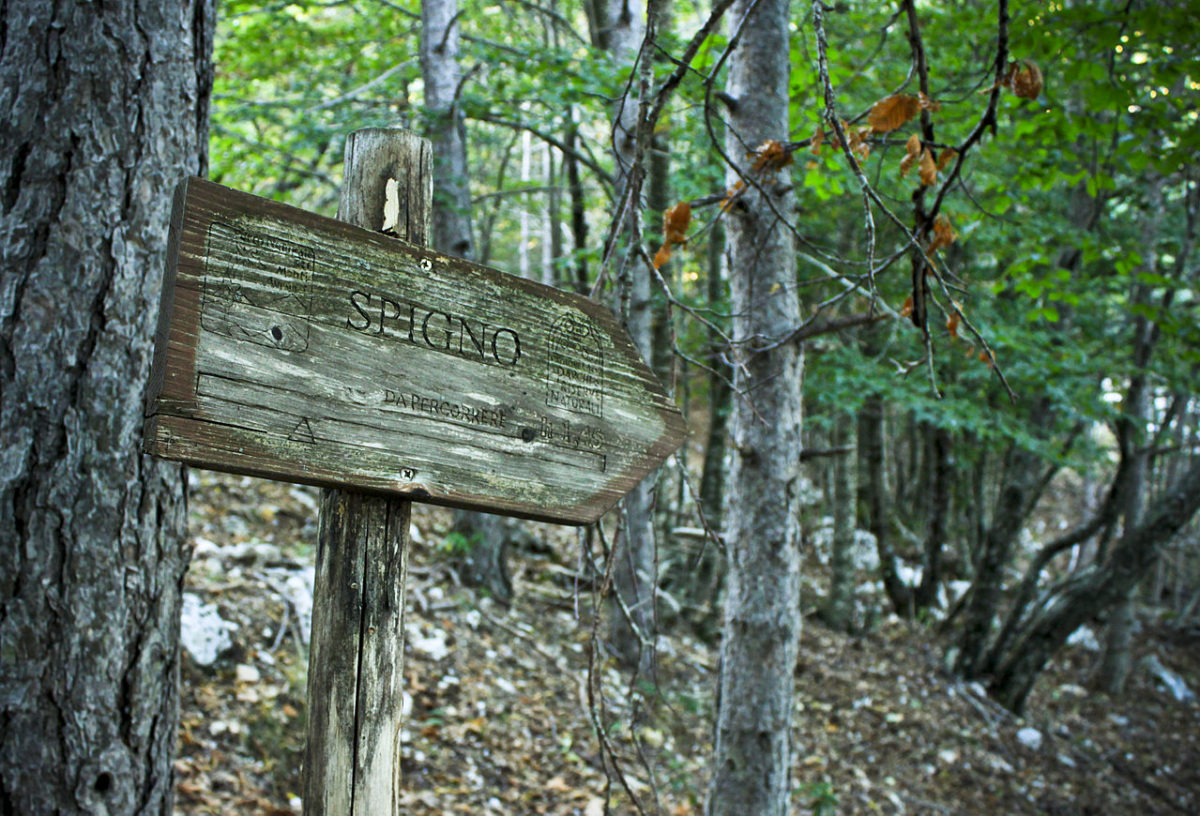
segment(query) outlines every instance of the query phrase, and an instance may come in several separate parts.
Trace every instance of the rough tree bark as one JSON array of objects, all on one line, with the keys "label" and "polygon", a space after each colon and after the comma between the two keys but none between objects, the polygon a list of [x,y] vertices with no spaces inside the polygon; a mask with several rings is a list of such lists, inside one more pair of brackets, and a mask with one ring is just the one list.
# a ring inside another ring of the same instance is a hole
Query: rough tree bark
[{"label": "rough tree bark", "polygon": [[[426,135],[434,145],[434,182],[433,247],[449,254],[474,260],[465,121],[457,96],[462,80],[458,57],[459,33],[457,0],[422,0],[421,64],[429,123]],[[470,585],[484,589],[493,597],[505,604],[511,600],[512,588],[506,561],[507,548],[515,523],[494,515],[471,511],[455,511],[454,530],[467,542],[460,553],[456,553],[455,560],[462,577]]]},{"label": "rough tree bark", "polygon": [[[781,816],[787,812],[790,792],[790,727],[800,626],[799,605],[800,568],[798,486],[801,443],[802,348],[792,342],[777,344],[799,320],[793,235],[784,220],[795,215],[791,180],[768,171],[757,175],[727,213],[727,259],[731,285],[736,374],[727,530],[728,572],[712,776],[707,803],[708,816]],[[728,129],[725,152],[737,162],[765,141],[788,139],[789,19],[787,0],[737,0],[728,19],[745,22],[740,41],[730,56],[727,86]],[[726,172],[729,187],[751,172],[745,165],[740,174],[732,167]]]},{"label": "rough tree bark", "polygon": [[172,189],[184,175],[205,173],[213,6],[208,0],[108,4],[11,0],[0,5],[0,228],[4,246],[0,306],[0,575],[0,813],[170,814],[172,797],[171,760],[176,740],[181,586],[187,562],[182,468],[141,456],[143,404],[157,315]]}]

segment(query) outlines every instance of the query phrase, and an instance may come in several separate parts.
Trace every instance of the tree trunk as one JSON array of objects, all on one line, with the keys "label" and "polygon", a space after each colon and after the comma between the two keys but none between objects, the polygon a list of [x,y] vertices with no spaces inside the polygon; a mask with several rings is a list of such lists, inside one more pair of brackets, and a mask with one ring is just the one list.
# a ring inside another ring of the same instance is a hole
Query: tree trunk
[{"label": "tree trunk", "polygon": [[459,62],[458,0],[422,0],[421,65],[426,107],[429,122],[427,136],[434,146],[434,248],[449,254],[474,260],[465,121],[457,96],[462,79]]},{"label": "tree trunk", "polygon": [[[847,631],[851,628],[854,609],[855,576],[852,556],[857,524],[855,508],[855,459],[850,455],[837,455],[832,461],[833,531],[830,560],[831,572],[829,595],[824,614],[826,624],[835,630]],[[839,417],[835,421],[831,443],[833,447],[838,448],[855,445],[854,427],[848,419]]]},{"label": "tree trunk", "polygon": [[942,555],[946,537],[953,473],[950,453],[952,444],[949,432],[944,429],[925,425],[922,436],[926,438],[929,454],[926,458],[929,472],[929,491],[927,501],[927,524],[921,581],[914,595],[915,609],[926,609],[936,604],[941,577]]},{"label": "tree trunk", "polygon": [[[465,123],[457,97],[462,78],[459,62],[458,0],[422,0],[421,65],[430,124],[427,135],[432,143],[435,158],[434,175],[433,247],[446,253],[474,260]],[[502,603],[509,603],[513,594],[506,561],[507,547],[514,523],[497,516],[471,511],[455,511],[454,529],[463,544],[454,554],[454,562],[465,583],[484,590]]]},{"label": "tree trunk", "polygon": [[[699,492],[701,505],[708,522],[716,529],[721,529],[726,478],[726,443],[732,391],[729,381],[733,374],[725,358],[726,349],[724,341],[715,329],[709,328],[708,333],[708,350],[706,361],[710,369],[708,376],[709,423]],[[707,298],[710,311],[716,311],[725,296],[725,285],[721,268],[721,256],[724,250],[724,227],[717,221],[711,230],[707,268]]]},{"label": "tree trunk", "polygon": [[[1124,402],[1124,414],[1117,424],[1122,457],[1130,461],[1129,482],[1122,498],[1123,531],[1138,527],[1148,486],[1149,457],[1145,430],[1152,416],[1147,371],[1158,336],[1157,328],[1143,313],[1133,317],[1133,371]],[[1096,685],[1111,696],[1123,693],[1131,667],[1133,631],[1136,625],[1133,588],[1111,613],[1107,630],[1104,654],[1096,678]],[[1158,229],[1162,211],[1162,178],[1154,177],[1147,186],[1147,213],[1142,217],[1141,244],[1146,256],[1142,271],[1149,277],[1158,273],[1157,254]],[[1150,300],[1149,286],[1140,282],[1134,282],[1130,300],[1132,309],[1146,305]]]},{"label": "tree trunk", "polygon": [[1200,459],[1193,459],[1191,466],[1176,485],[1154,502],[1141,525],[1124,533],[1103,564],[1091,566],[1072,579],[1059,596],[1044,607],[1045,611],[1025,628],[1020,638],[997,669],[989,689],[992,696],[1011,710],[1021,713],[1037,676],[1078,626],[1125,598],[1154,564],[1173,535],[1188,522],[1200,507]]},{"label": "tree trunk", "polygon": [[900,577],[889,524],[890,513],[885,475],[887,467],[884,448],[884,429],[885,413],[882,396],[876,392],[867,396],[859,412],[858,429],[859,472],[864,475],[858,485],[860,501],[866,515],[867,529],[875,536],[881,580],[895,612],[903,617],[912,617],[912,591]]},{"label": "tree trunk", "polygon": [[979,560],[964,610],[954,669],[969,680],[988,671],[987,658],[989,642],[1003,590],[1004,572],[1010,562],[1016,541],[1032,504],[1031,498],[1037,482],[1039,459],[1036,454],[1018,447],[1014,444],[1006,455],[1002,476],[1000,492]]},{"label": "tree trunk", "polygon": [[[701,508],[709,530],[718,531],[722,529],[726,491],[726,453],[732,390],[730,382],[733,373],[725,359],[726,347],[719,333],[709,328],[707,362],[710,368],[708,379],[709,424],[704,450],[703,466],[699,491]],[[725,560],[719,548],[709,541],[705,541],[687,580],[687,604],[693,611],[693,625],[699,636],[707,642],[715,640],[719,627],[719,601],[725,573]],[[722,270],[722,257],[724,250],[724,227],[718,220],[710,232],[707,269],[708,273],[707,291],[710,309],[715,309],[725,296],[725,285]]]},{"label": "tree trunk", "polygon": [[[712,776],[707,803],[708,816],[784,816],[790,796],[790,728],[800,627],[799,470],[800,466],[803,350],[795,343],[776,344],[796,325],[800,311],[795,289],[795,250],[790,225],[779,220],[795,214],[791,179],[768,172],[759,174],[727,214],[727,267],[730,272],[734,336],[737,359],[731,447],[730,496],[727,523],[728,572]],[[727,154],[742,162],[749,147],[789,138],[789,20],[787,0],[739,0],[730,8],[729,21],[745,20],[741,40],[729,58]],[[741,178],[732,167],[726,175],[730,188]]]},{"label": "tree trunk", "polygon": [[[610,610],[609,644],[624,666],[648,677],[653,673],[653,639],[656,622],[655,606],[657,583],[653,513],[657,472],[648,476],[625,497],[622,504],[622,533],[614,544],[614,602]],[[623,323],[636,347],[649,365],[653,360],[653,350],[650,278],[632,244],[633,210],[639,206],[640,173],[635,172],[638,112],[636,76],[630,81],[630,92],[618,99],[612,112],[611,127],[617,198],[613,219],[622,219],[621,229],[626,232],[627,256],[620,279]],[[593,43],[607,51],[618,73],[632,68],[646,30],[643,5],[635,0],[588,0],[587,6]],[[635,192],[626,191],[631,184]]]},{"label": "tree trunk", "polygon": [[570,197],[571,223],[571,230],[575,260],[573,280],[575,291],[585,295],[590,289],[588,266],[585,253],[588,246],[588,227],[586,217],[586,195],[579,170],[579,163],[576,153],[578,142],[578,127],[572,110],[569,114],[567,128],[564,139],[564,161],[568,192]]},{"label": "tree trunk", "polygon": [[176,744],[181,587],[187,564],[182,468],[140,455],[144,392],[148,380],[172,190],[185,175],[205,173],[214,6],[204,0],[163,4],[11,1],[0,5],[0,157],[0,232],[5,236],[0,294],[0,582],[0,813],[171,813],[172,755]]}]

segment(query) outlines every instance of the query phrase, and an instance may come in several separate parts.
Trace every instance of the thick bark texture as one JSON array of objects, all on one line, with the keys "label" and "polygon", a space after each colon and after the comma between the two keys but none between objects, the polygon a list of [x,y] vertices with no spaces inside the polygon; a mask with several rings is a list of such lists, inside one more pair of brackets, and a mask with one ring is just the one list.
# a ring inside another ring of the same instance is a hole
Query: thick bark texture
[{"label": "thick bark texture", "polygon": [[[753,183],[727,213],[727,267],[730,273],[736,365],[727,539],[729,561],[712,778],[706,806],[709,816],[782,816],[787,812],[790,792],[790,727],[800,626],[799,605],[800,562],[798,505],[803,357],[799,345],[781,341],[798,320],[793,236],[785,220],[794,217],[790,179],[770,173],[752,175]],[[736,161],[768,139],[788,139],[788,0],[738,0],[728,18],[738,22],[749,13],[740,42],[730,57],[727,92],[730,99],[726,153]],[[727,180],[731,187],[740,176],[731,168]]]},{"label": "thick bark texture", "polygon": [[184,175],[204,173],[214,7],[208,1],[104,3],[13,0],[0,4],[0,223],[4,249],[0,304],[0,680],[0,813],[170,814],[171,760],[176,741],[181,584],[187,564],[181,467],[151,460],[140,453],[144,400],[157,315],[172,189]]}]

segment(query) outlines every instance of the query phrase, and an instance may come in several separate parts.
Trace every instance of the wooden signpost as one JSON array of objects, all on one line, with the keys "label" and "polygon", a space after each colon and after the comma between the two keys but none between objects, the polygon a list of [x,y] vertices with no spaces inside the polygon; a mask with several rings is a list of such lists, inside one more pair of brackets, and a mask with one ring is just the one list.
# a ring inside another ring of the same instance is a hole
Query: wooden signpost
[{"label": "wooden signpost", "polygon": [[370,128],[349,138],[338,221],[194,179],[183,182],[176,195],[145,431],[146,452],[201,467],[323,486],[308,686],[309,722],[303,806],[307,815],[398,814],[404,597],[411,499],[574,525],[596,521],[682,442],[686,431],[681,416],[608,310],[588,299],[428,250],[433,160],[428,142],[402,131]]},{"label": "wooden signpost", "polygon": [[678,446],[684,436],[683,420],[611,313],[594,301],[366,230],[192,178],[179,187],[172,221],[173,255],[151,390],[145,449],[153,454],[208,468],[369,492],[386,492],[422,501],[571,524],[594,522]]}]

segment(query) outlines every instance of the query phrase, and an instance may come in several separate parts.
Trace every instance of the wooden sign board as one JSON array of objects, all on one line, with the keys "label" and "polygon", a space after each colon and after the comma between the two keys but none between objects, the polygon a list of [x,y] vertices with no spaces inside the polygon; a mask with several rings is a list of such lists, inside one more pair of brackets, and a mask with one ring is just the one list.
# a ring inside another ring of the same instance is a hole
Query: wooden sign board
[{"label": "wooden sign board", "polygon": [[609,310],[592,300],[199,179],[188,179],[177,189],[146,425],[146,452],[207,468],[289,481],[398,495],[415,500],[564,523],[592,523],[676,449],[685,436],[684,421]]}]

